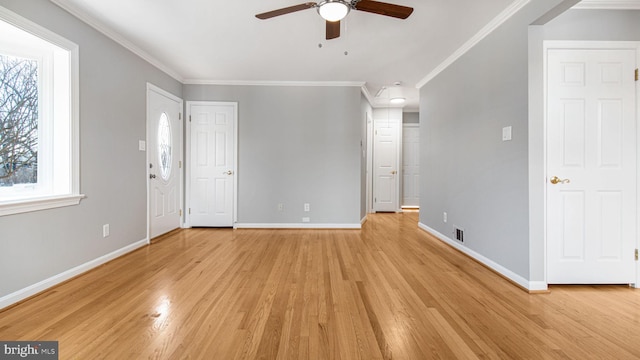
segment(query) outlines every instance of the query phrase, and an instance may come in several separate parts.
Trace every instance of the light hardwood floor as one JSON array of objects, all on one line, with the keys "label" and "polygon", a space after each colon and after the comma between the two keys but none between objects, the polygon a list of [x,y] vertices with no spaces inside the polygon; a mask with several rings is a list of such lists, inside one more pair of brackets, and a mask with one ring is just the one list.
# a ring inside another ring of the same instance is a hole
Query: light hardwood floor
[{"label": "light hardwood floor", "polygon": [[417,213],[371,215],[362,230],[238,230],[192,229],[181,231],[0,313],[0,340],[59,340],[60,359],[256,359],[489,359],[640,359],[640,291],[623,286],[554,286],[550,294],[530,295],[417,228]]}]

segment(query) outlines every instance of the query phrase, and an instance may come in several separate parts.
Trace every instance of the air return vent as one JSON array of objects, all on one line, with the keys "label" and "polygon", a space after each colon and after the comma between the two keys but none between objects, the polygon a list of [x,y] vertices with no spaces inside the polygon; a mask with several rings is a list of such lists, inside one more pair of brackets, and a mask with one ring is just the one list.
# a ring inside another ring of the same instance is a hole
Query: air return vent
[{"label": "air return vent", "polygon": [[464,242],[464,229],[462,229],[456,226],[454,226],[454,230],[453,232],[456,240],[461,241],[459,242]]}]

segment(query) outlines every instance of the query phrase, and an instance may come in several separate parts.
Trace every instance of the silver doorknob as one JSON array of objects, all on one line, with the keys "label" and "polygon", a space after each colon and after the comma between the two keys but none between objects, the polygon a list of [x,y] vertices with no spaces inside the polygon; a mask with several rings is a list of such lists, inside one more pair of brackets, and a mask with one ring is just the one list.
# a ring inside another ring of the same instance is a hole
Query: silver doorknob
[{"label": "silver doorknob", "polygon": [[570,183],[570,179],[561,179],[556,176],[554,176],[550,178],[550,182],[555,185],[560,183],[561,184]]},{"label": "silver doorknob", "polygon": [[233,171],[229,170],[225,172],[222,174],[231,175],[233,174]]},{"label": "silver doorknob", "polygon": [[154,174],[150,174],[150,179],[155,179],[156,177],[156,175]]}]

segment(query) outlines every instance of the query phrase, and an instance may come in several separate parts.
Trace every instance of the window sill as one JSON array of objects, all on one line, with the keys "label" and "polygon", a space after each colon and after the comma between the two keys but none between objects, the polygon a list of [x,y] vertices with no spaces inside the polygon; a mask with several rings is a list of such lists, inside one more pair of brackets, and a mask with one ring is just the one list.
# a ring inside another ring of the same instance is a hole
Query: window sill
[{"label": "window sill", "polygon": [[0,201],[0,216],[3,216],[22,213],[56,208],[80,204],[81,199],[85,198],[85,194],[76,194],[74,195],[69,195],[45,197],[31,199],[27,199],[7,201]]}]

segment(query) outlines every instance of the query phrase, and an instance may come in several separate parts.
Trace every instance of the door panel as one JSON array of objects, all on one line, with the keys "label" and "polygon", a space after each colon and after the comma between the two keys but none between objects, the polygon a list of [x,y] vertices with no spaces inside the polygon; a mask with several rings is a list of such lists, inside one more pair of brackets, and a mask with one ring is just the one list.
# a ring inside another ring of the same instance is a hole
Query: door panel
[{"label": "door panel", "polygon": [[584,212],[574,210],[584,208],[584,192],[580,191],[561,191],[560,193],[562,204],[561,222],[563,226],[560,241],[562,241],[562,254],[561,258],[565,261],[574,261],[576,260],[583,261],[585,257],[584,251],[585,237],[585,221]]},{"label": "door panel", "polygon": [[619,100],[599,100],[598,105],[598,124],[597,131],[598,147],[598,167],[617,168],[619,169],[622,165],[622,141],[623,118],[622,114],[623,110],[623,103]]},{"label": "door panel", "polygon": [[181,223],[180,204],[181,183],[180,166],[182,154],[182,125],[180,113],[182,105],[181,100],[154,88],[149,88],[147,92],[147,150],[149,178],[149,237],[153,238],[180,227]]},{"label": "door panel", "polygon": [[224,227],[232,227],[234,220],[235,173],[235,133],[237,105],[233,103],[198,102],[189,104],[189,111],[191,118],[191,158],[190,173],[191,181],[189,222],[191,226]]},{"label": "door panel", "polygon": [[561,99],[560,102],[562,109],[559,119],[561,125],[560,130],[561,132],[559,140],[561,142],[562,150],[560,154],[562,155],[562,166],[565,168],[583,168],[585,159],[585,105],[583,100]]},{"label": "door panel", "polygon": [[613,260],[619,261],[623,258],[624,244],[621,230],[622,226],[621,221],[623,217],[622,210],[623,203],[622,198],[622,193],[619,191],[600,191],[596,193],[597,199],[597,206],[598,222],[596,223],[598,244],[597,248],[597,258],[600,261]]},{"label": "door panel", "polygon": [[399,140],[399,123],[389,121],[381,126],[376,124],[374,132],[374,211],[398,211],[398,162]]},{"label": "door panel", "polygon": [[[632,75],[636,62],[634,50],[552,50],[548,51],[547,148],[547,275],[549,283],[635,283],[635,266],[634,255],[636,232],[636,94]],[[554,185],[551,181],[553,176],[560,178]]]}]

